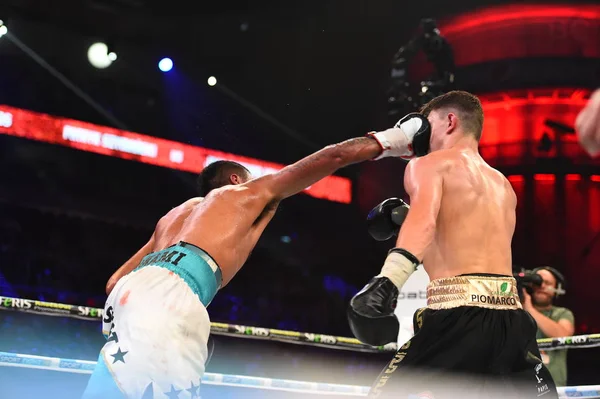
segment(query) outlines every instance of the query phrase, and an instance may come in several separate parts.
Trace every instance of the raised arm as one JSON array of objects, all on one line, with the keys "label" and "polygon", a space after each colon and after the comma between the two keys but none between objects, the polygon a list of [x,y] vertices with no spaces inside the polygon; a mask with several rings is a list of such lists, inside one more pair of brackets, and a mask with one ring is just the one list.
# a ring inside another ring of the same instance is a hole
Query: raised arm
[{"label": "raised arm", "polygon": [[258,185],[276,202],[298,193],[327,176],[332,174],[339,169],[348,165],[372,159],[381,153],[381,148],[377,141],[368,137],[351,139],[334,145],[328,146],[317,152],[310,155],[291,165],[285,167],[276,173],[251,181],[247,185]]},{"label": "raised arm", "polygon": [[410,114],[401,120],[396,127],[381,132],[371,133],[366,137],[355,138],[333,145],[328,146],[273,174],[265,176],[247,183],[248,186],[256,187],[270,196],[272,202],[276,202],[298,193],[341,168],[359,162],[387,157],[404,157],[409,158],[415,155],[412,146],[413,140],[426,134],[430,128],[426,119],[418,114]]}]

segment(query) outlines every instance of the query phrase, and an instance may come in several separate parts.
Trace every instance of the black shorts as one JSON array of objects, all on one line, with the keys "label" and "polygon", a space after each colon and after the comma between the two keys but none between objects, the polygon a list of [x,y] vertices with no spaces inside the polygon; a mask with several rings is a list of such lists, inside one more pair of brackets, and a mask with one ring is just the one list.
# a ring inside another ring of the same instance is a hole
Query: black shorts
[{"label": "black shorts", "polygon": [[543,366],[536,340],[537,325],[532,317],[522,309],[506,310],[489,309],[474,306],[461,306],[456,308],[435,310],[424,308],[417,311],[414,316],[415,336],[400,348],[372,386],[369,398],[461,398],[537,398],[552,399],[558,398],[556,387],[547,369]]}]

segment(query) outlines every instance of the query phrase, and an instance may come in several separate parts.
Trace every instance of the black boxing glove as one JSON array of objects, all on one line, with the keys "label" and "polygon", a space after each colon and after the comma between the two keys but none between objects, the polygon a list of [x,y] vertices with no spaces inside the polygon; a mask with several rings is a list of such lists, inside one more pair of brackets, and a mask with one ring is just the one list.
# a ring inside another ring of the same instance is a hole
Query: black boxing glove
[{"label": "black boxing glove", "polygon": [[347,312],[348,321],[352,332],[357,339],[366,344],[374,346],[379,346],[397,341],[399,330],[399,323],[397,318],[394,313],[399,293],[398,289],[391,280],[386,277],[374,277],[368,284],[351,299]]},{"label": "black boxing glove", "polygon": [[402,200],[398,198],[389,198],[384,201],[371,210],[367,217],[367,229],[370,235],[377,241],[385,241],[397,235],[400,227],[404,221],[410,207]]}]

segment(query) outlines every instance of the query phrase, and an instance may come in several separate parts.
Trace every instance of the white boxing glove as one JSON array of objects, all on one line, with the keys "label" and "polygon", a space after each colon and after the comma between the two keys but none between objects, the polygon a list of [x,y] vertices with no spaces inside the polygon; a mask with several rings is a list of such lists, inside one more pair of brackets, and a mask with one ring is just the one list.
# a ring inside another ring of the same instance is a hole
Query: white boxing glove
[{"label": "white boxing glove", "polygon": [[427,119],[422,115],[418,113],[411,113],[402,118],[393,128],[380,132],[373,132],[368,134],[378,142],[382,149],[382,153],[374,159],[376,160],[387,157],[400,157],[407,160],[411,159],[416,156],[421,156],[426,155],[429,151],[429,143],[431,132],[431,128]]}]

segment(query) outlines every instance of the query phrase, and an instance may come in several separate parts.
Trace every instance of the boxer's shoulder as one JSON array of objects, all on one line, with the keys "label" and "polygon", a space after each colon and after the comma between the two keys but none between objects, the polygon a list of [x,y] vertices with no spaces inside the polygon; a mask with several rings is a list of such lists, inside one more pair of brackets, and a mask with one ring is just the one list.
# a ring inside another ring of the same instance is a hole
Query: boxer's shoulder
[{"label": "boxer's shoulder", "polygon": [[189,212],[194,209],[194,207],[203,201],[205,199],[202,197],[194,197],[189,199],[177,206],[171,209],[165,216],[166,217],[170,215],[177,214],[179,214],[183,212]]},{"label": "boxer's shoulder", "polygon": [[191,208],[197,205],[203,201],[204,199],[204,197],[194,197],[189,199],[180,205],[180,207],[187,208]]},{"label": "boxer's shoulder", "polygon": [[218,202],[221,205],[229,206],[232,208],[247,208],[256,205],[263,208],[265,201],[272,196],[268,182],[269,176],[264,176],[260,178],[252,180],[243,184],[235,185],[228,185],[212,191],[207,197],[207,200]]},{"label": "boxer's shoulder", "polygon": [[438,173],[449,169],[457,164],[460,159],[457,151],[444,149],[432,152],[424,156],[412,159],[408,165],[409,170],[427,171]]},{"label": "boxer's shoulder", "polygon": [[254,186],[247,183],[243,184],[235,185],[226,185],[218,188],[211,191],[206,198],[206,200],[212,200],[218,198],[221,202],[228,197],[233,197],[248,196],[255,195],[257,190],[256,191]]}]

